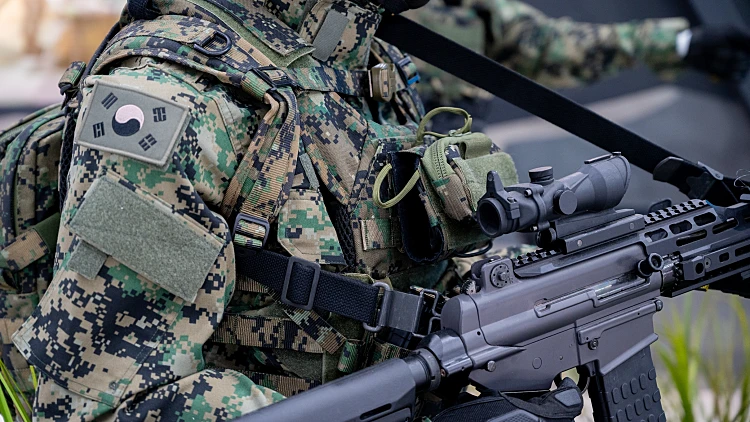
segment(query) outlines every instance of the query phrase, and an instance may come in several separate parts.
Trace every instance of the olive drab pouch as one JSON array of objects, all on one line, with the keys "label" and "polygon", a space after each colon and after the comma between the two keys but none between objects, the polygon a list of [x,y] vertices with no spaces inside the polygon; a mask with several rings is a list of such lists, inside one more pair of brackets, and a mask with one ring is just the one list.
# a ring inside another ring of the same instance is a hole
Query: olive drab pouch
[{"label": "olive drab pouch", "polygon": [[[516,183],[517,176],[513,162],[508,153],[498,152],[491,155],[492,141],[484,133],[469,133],[471,118],[466,114],[466,123],[462,128],[446,136],[432,132],[424,132],[439,138],[427,148],[421,160],[422,169],[439,199],[442,207],[447,216],[458,221],[472,220],[478,202],[486,190],[486,178],[489,171],[496,170],[500,175],[502,180]],[[425,120],[444,110],[454,110],[437,108],[426,116]],[[454,109],[460,114],[467,113],[460,109]]]},{"label": "olive drab pouch", "polygon": [[[486,188],[486,175],[491,169],[499,172],[504,183],[517,183],[517,174],[512,160],[506,152],[494,151],[491,140],[484,134],[470,132],[471,118],[464,110],[451,108],[438,108],[428,113],[419,125],[416,141],[423,144],[409,150],[389,154],[389,163],[377,177],[375,203],[384,208],[396,207],[401,229],[403,247],[408,256],[416,262],[430,263],[445,258],[458,251],[472,248],[489,240],[481,232],[473,218],[478,202]],[[463,127],[446,135],[425,131],[430,119],[442,112],[450,112],[464,115],[465,123]],[[386,201],[381,200],[383,183],[390,174],[391,191],[395,193]],[[426,139],[435,139],[428,145],[424,144]]]},{"label": "olive drab pouch", "polygon": [[[33,375],[27,362],[12,343],[11,336],[32,313],[52,278],[55,247],[60,218],[58,208],[58,172],[62,134],[65,117],[60,105],[54,105],[36,112],[0,133],[0,225],[2,232],[0,239],[0,269],[2,276],[0,283],[0,340],[2,344],[2,362],[9,372],[3,371],[2,377],[12,376],[10,387],[31,397],[34,390]],[[5,390],[18,414],[21,396]]]}]

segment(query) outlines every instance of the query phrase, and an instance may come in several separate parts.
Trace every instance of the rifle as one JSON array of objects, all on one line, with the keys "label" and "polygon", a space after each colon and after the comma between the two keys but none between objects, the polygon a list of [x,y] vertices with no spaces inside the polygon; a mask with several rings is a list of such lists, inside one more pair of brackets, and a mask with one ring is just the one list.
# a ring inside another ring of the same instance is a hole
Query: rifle
[{"label": "rifle", "polygon": [[[555,181],[550,167],[531,170],[531,182],[504,187],[495,171],[488,174],[486,195],[479,201],[476,218],[485,233],[492,237],[515,231],[535,231],[540,250],[516,258],[494,257],[475,262],[460,294],[447,300],[439,317],[441,329],[426,336],[411,355],[373,366],[245,416],[241,421],[310,421],[312,415],[328,421],[412,421],[418,392],[453,391],[469,383],[504,393],[548,390],[558,375],[575,367],[579,372],[581,389],[588,388],[596,420],[665,420],[649,346],[657,340],[651,317],[664,307],[660,296],[673,297],[705,286],[750,298],[750,286],[742,283],[750,278],[750,195],[742,195],[739,203],[720,208],[698,198],[643,216],[631,210],[615,209],[627,189],[631,167],[623,156],[614,154],[589,160],[575,173]],[[493,421],[538,421],[550,419],[520,410],[494,417]],[[569,405],[577,403],[568,396]]]}]

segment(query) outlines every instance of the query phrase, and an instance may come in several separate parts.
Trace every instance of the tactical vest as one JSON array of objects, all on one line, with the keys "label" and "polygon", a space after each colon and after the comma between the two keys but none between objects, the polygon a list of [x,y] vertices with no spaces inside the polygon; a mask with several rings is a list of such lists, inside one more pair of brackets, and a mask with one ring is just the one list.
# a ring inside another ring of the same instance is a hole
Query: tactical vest
[{"label": "tactical vest", "polygon": [[[468,126],[433,145],[434,134],[417,133],[424,111],[413,85],[419,78],[409,57],[373,36],[381,17],[372,4],[359,5],[345,0],[321,0],[302,12],[273,0],[250,8],[225,0],[156,1],[148,9],[131,7],[139,19],[123,14],[122,24],[84,74],[73,71],[68,79],[68,117],[60,173],[62,200],[80,95],[74,88],[83,82],[84,76],[102,74],[139,56],[180,65],[233,88],[239,97],[266,104],[269,108],[240,164],[219,210],[231,225],[238,257],[249,251],[251,258],[238,259],[238,275],[234,296],[218,329],[204,348],[206,365],[242,371],[257,383],[288,396],[379,361],[407,354],[406,343],[395,345],[378,336],[386,310],[354,320],[340,316],[357,313],[357,289],[378,309],[386,303],[398,310],[398,300],[421,310],[424,297],[431,295],[436,303],[438,293],[425,293],[439,281],[452,254],[487,241],[468,220],[485,176],[480,172],[492,166],[506,168],[506,183],[515,183],[516,173],[507,154],[490,155],[490,140],[468,134]],[[313,268],[311,286],[302,300],[290,286],[290,273]],[[349,298],[349,309],[326,313],[317,306],[321,298]],[[278,272],[276,262],[287,270],[282,290],[265,279]],[[252,261],[260,249],[279,253],[259,256],[293,256],[279,261]],[[414,284],[418,304],[407,295],[398,296],[390,291],[407,289]],[[281,13],[294,29],[279,19]]]}]

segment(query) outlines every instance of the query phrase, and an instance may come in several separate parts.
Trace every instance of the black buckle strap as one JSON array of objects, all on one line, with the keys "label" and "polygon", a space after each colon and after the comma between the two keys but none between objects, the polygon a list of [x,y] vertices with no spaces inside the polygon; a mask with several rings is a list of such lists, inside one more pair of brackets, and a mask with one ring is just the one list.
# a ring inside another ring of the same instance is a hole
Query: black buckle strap
[{"label": "black buckle strap", "polygon": [[425,311],[425,296],[392,291],[388,285],[381,282],[370,285],[358,280],[334,273],[325,271],[316,263],[263,250],[252,253],[250,248],[237,247],[236,252],[237,272],[273,290],[281,293],[281,300],[284,304],[307,310],[315,309],[335,313],[361,322],[371,331],[378,331],[384,327],[389,327],[413,333],[419,332],[420,320]]}]

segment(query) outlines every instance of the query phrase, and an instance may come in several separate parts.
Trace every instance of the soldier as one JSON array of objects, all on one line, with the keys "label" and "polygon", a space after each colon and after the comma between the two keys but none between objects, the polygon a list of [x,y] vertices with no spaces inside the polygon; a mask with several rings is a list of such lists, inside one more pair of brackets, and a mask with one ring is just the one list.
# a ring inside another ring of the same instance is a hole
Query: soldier
[{"label": "soldier", "polygon": [[[72,110],[67,124],[60,169],[62,207],[53,280],[31,317],[14,333],[13,342],[40,374],[33,412],[38,420],[228,420],[373,363],[408,353],[403,342],[386,331],[388,309],[371,308],[413,286],[423,293],[453,271],[449,257],[486,243],[464,228],[466,213],[456,216],[457,232],[442,227],[443,213],[430,207],[435,196],[428,182],[409,192],[411,204],[424,204],[418,219],[429,223],[424,235],[408,239],[426,254],[418,256],[403,245],[404,211],[383,177],[395,166],[394,177],[411,179],[427,147],[419,124],[425,112],[411,82],[416,80],[410,58],[375,37],[382,5],[344,0],[270,0],[262,5],[242,0],[131,0],[118,29],[82,79],[78,70],[66,73],[67,110]],[[478,139],[469,151],[480,167],[500,170],[507,185],[517,180],[511,160],[502,152],[489,162],[490,140]],[[475,176],[469,163],[451,172],[439,195],[465,190],[456,174]],[[442,169],[454,165],[463,153],[452,143],[434,164]],[[395,13],[419,5],[395,0],[382,3]],[[442,197],[459,211],[466,211],[466,198]],[[394,198],[381,203],[380,194]]]},{"label": "soldier", "polygon": [[[79,83],[80,68],[71,68],[62,87],[70,99],[66,107],[73,111],[66,129],[60,172],[62,206],[53,280],[32,316],[14,333],[14,343],[40,375],[33,409],[36,420],[228,420],[371,363],[405,353],[405,349],[378,340],[361,324],[335,314],[294,306],[297,292],[270,289],[262,283],[288,268],[292,275],[308,267],[350,274],[345,283],[368,287],[373,300],[383,288],[369,286],[376,279],[389,289],[437,280],[448,263],[420,266],[401,253],[391,210],[373,205],[373,184],[389,153],[413,147],[423,108],[410,81],[414,77],[410,58],[373,36],[381,19],[379,4],[344,0],[240,2],[226,0],[130,1],[118,29]],[[246,267],[263,275],[251,278],[239,271],[248,256],[258,258]],[[356,312],[366,304],[358,302],[338,313]],[[326,292],[346,298],[354,292]]]},{"label": "soldier", "polygon": [[[683,18],[653,19],[611,24],[594,24],[575,22],[568,18],[553,19],[523,2],[513,0],[433,0],[426,7],[405,13],[410,18],[547,86],[555,88],[565,88],[594,82],[641,62],[668,80],[684,67],[692,67],[723,78],[740,77],[746,73],[748,65],[747,53],[750,36],[745,31],[729,27],[719,28],[690,29],[688,21]],[[490,94],[422,62],[416,60],[423,82],[418,86],[420,94],[428,104],[452,104],[463,99],[489,99]]]}]

